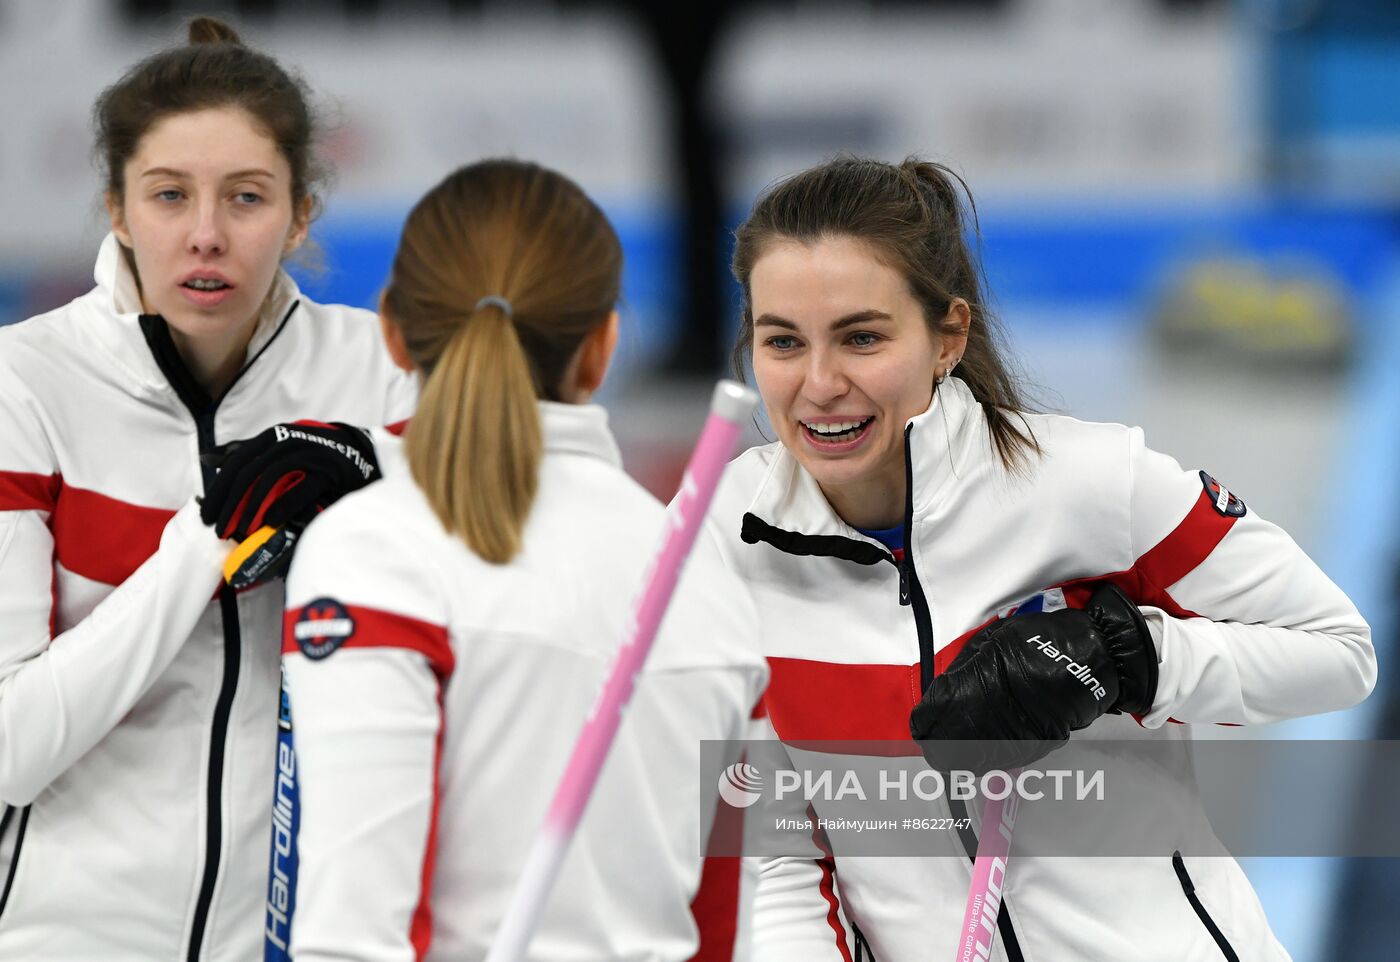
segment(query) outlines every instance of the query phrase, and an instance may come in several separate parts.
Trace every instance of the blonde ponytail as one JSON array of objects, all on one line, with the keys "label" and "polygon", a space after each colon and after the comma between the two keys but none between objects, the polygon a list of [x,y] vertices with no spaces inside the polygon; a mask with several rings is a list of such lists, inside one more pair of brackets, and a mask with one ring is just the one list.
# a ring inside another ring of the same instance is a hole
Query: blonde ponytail
[{"label": "blonde ponytail", "polygon": [[536,391],[530,367],[514,324],[500,307],[488,304],[457,328],[427,379],[418,408],[406,434],[406,451],[411,473],[446,530],[462,537],[471,549],[489,563],[506,563],[519,552],[525,524],[538,487],[538,469],[543,447]]},{"label": "blonde ponytail", "polygon": [[544,443],[538,401],[561,401],[569,367],[585,337],[605,323],[619,296],[622,261],[621,245],[605,216],[577,185],[556,172],[518,160],[486,160],[456,170],[428,192],[409,213],[383,300],[385,314],[403,336],[408,356],[428,377],[405,441],[412,476],[443,525],[488,563],[506,564],[521,550],[526,522],[538,490]]}]

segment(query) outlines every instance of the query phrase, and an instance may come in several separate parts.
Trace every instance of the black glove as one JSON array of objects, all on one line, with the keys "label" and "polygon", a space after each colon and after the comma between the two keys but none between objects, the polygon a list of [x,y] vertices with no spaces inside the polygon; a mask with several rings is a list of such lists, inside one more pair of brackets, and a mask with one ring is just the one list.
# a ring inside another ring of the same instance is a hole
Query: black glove
[{"label": "black glove", "polygon": [[308,525],[315,515],[343,495],[368,484],[380,475],[372,441],[363,430],[344,424],[306,421],[276,425],[249,439],[222,445],[204,459],[218,469],[201,502],[201,519],[214,527],[221,537],[241,541],[263,526],[298,531]]},{"label": "black glove", "polygon": [[910,716],[912,737],[923,742],[950,740],[980,743],[962,753],[954,764],[933,745],[924,745],[925,753],[938,768],[1016,768],[1041,758],[1067,741],[1071,731],[1082,729],[1107,712],[1147,713],[1155,697],[1158,678],[1157,653],[1142,614],[1120,589],[1106,583],[1094,592],[1086,608],[1015,616],[993,622],[973,636],[946,671],[935,678]]}]

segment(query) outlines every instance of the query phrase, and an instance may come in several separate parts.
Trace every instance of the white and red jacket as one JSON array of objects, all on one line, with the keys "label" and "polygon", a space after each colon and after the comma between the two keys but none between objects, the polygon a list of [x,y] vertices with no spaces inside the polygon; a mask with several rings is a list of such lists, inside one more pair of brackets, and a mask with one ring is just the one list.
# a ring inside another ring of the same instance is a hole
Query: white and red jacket
[{"label": "white and red jacket", "polygon": [[[747,583],[758,606],[773,679],[764,700],[773,728],[783,740],[908,740],[908,715],[933,674],[947,667],[972,629],[1047,588],[1107,578],[1122,586],[1145,613],[1161,662],[1155,705],[1139,723],[1129,716],[1107,715],[1075,737],[1186,739],[1192,723],[1249,725],[1344,708],[1367,696],[1377,676],[1369,628],[1348,599],[1287,536],[1207,477],[1145,447],[1140,429],[1035,414],[1026,419],[1045,452],[1021,479],[1005,472],[991,444],[984,417],[964,383],[954,377],[939,387],[930,408],[906,425],[906,558],[897,564],[888,548],[845,525],[795,458],[778,443],[749,450],[731,465],[714,506],[726,561]],[[1169,850],[1160,858],[1026,858],[1012,861],[997,959],[1048,962],[1133,959],[1138,962],[1222,959],[1284,959],[1246,877],[1231,858],[1174,858]],[[754,962],[851,962],[857,927],[878,962],[953,959],[970,879],[970,862],[960,858],[844,857],[839,849],[830,857],[761,859],[754,917]]]},{"label": "white and red jacket", "polygon": [[230,546],[201,524],[193,498],[203,490],[200,454],[213,445],[250,436],[277,422],[306,418],[373,425],[406,419],[415,400],[415,385],[391,366],[371,312],[307,301],[286,274],[279,274],[260,315],[244,370],[218,405],[200,410],[200,390],[179,363],[163,321],[142,315],[134,278],[111,235],[97,257],[95,289],[54,311],[0,331],[0,812],[0,959],[241,961],[261,955],[277,726],[282,585],[274,582],[237,595],[221,589],[221,566]]},{"label": "white and red jacket", "polygon": [[[300,788],[300,864],[291,946],[296,962],[482,959],[489,949],[573,745],[626,630],[635,596],[661,538],[663,507],[625,474],[602,407],[540,402],[544,444],[539,485],[519,554],[506,565],[488,564],[444,530],[408,471],[400,445],[378,445],[385,480],[343,499],[306,530],[289,578],[284,650]],[[657,962],[690,959],[700,943],[691,905],[700,885],[703,842],[715,809],[717,786],[700,786],[700,740],[742,739],[769,674],[756,640],[756,615],[741,586],[703,538],[689,560],[529,951],[528,959]]]}]

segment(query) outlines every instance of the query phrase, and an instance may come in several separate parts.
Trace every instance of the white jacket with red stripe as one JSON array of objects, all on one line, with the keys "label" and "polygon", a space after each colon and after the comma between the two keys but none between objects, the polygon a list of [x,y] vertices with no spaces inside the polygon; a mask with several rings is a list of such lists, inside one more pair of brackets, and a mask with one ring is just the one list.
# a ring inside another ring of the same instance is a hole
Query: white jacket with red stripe
[{"label": "white jacket with red stripe", "polygon": [[134,278],[110,235],[96,260],[96,289],[54,311],[0,331],[0,811],[0,958],[60,960],[245,960],[261,954],[275,764],[282,585],[277,583],[215,598],[229,545],[200,523],[193,497],[202,491],[200,454],[211,445],[251,436],[276,422],[305,418],[374,425],[405,419],[415,402],[415,384],[391,366],[371,312],[310,302],[280,273],[257,325],[244,370],[216,408],[199,411],[198,390],[179,364],[163,322],[142,318]]},{"label": "white jacket with red stripe", "polygon": [[[1348,599],[1281,530],[1265,521],[1205,475],[1146,448],[1140,430],[1038,414],[1026,418],[1044,450],[1023,480],[1006,474],[989,440],[985,419],[966,386],[954,377],[940,386],[928,411],[910,420],[906,432],[908,557],[899,565],[884,546],[853,530],[836,515],[811,477],[779,443],[752,449],[731,464],[714,506],[726,561],[747,583],[759,608],[773,678],[764,703],[781,740],[909,740],[908,715],[930,677],[950,663],[973,628],[1044,589],[1082,580],[1114,580],[1143,608],[1160,658],[1160,681],[1154,705],[1140,724],[1129,716],[1107,715],[1075,737],[1189,739],[1190,723],[1251,725],[1344,708],[1366,697],[1377,677],[1369,628]],[[1005,904],[1011,930],[1003,928],[993,958],[1027,961],[1285,959],[1244,874],[1230,857],[1173,859],[1170,848],[1159,858],[1026,858],[1012,861]],[[755,962],[851,960],[855,925],[879,962],[953,958],[971,874],[963,858],[846,857],[760,859],[754,922]]]},{"label": "white jacket with red stripe", "polygon": [[[290,576],[284,650],[300,789],[300,863],[291,947],[298,962],[484,958],[570,753],[628,624],[633,601],[662,535],[663,507],[624,474],[602,407],[541,402],[544,447],[539,486],[519,555],[506,565],[488,564],[443,529],[393,443],[378,446],[386,479],[340,501],[306,531]],[[756,640],[756,615],[741,586],[703,538],[689,560],[529,951],[532,960],[684,960],[696,953],[699,935],[690,904],[700,886],[702,841],[713,816],[718,787],[699,785],[701,739],[741,739],[769,674]],[[728,947],[708,945],[706,959],[720,959]]]}]

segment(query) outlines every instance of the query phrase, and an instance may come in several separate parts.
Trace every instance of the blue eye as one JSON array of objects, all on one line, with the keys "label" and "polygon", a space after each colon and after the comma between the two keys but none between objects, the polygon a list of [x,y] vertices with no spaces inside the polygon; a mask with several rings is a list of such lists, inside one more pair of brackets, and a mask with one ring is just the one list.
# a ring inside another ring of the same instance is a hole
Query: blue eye
[{"label": "blue eye", "polygon": [[235,195],[235,199],[241,204],[250,205],[258,204],[262,201],[262,197],[258,194],[253,192],[241,192]]},{"label": "blue eye", "polygon": [[767,339],[765,342],[768,346],[778,351],[786,351],[791,349],[796,346],[796,339],[788,335],[777,335]]},{"label": "blue eye", "polygon": [[849,342],[854,346],[863,348],[873,346],[881,340],[879,336],[870,332],[856,332],[850,336]]},{"label": "blue eye", "polygon": [[180,190],[174,189],[166,189],[160,191],[155,194],[156,199],[161,201],[172,202],[180,200],[183,196]]}]

